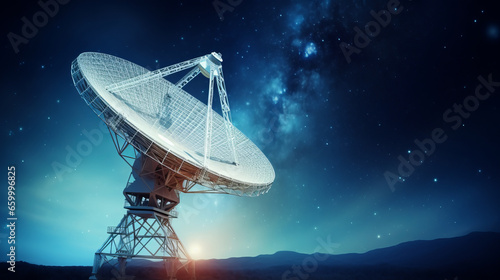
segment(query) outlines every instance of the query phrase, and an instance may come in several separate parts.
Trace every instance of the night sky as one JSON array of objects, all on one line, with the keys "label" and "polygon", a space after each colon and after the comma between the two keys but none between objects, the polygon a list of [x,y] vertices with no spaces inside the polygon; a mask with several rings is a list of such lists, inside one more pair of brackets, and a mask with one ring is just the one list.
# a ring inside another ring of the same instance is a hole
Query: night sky
[{"label": "night sky", "polygon": [[[318,248],[318,238],[338,243],[335,253],[359,253],[408,241],[459,236],[475,231],[500,231],[500,116],[500,15],[489,1],[426,1],[394,0],[220,1],[219,14],[211,1],[92,1],[72,0],[44,19],[42,7],[35,1],[12,1],[2,8],[1,129],[0,134],[4,188],[0,193],[2,220],[7,224],[7,166],[16,166],[16,252],[18,260],[47,265],[92,265],[94,253],[107,238],[106,226],[116,226],[125,213],[123,191],[131,169],[118,155],[103,124],[79,96],[70,76],[70,63],[82,52],[95,51],[118,56],[153,70],[216,51],[222,53],[225,78],[234,124],[265,153],[275,168],[276,179],[268,194],[253,198],[224,195],[182,194],[178,220],[173,221],[175,230],[194,258],[223,258],[274,253],[285,250],[311,254]],[[66,157],[78,150],[91,131],[97,136],[90,151],[69,162]],[[0,235],[0,255],[6,258],[8,228],[4,226]],[[23,37],[24,16],[30,23],[37,14],[38,30],[25,30],[29,38]],[[206,92],[193,86],[193,95],[206,102]],[[59,174],[53,168],[59,163],[71,170]]]}]

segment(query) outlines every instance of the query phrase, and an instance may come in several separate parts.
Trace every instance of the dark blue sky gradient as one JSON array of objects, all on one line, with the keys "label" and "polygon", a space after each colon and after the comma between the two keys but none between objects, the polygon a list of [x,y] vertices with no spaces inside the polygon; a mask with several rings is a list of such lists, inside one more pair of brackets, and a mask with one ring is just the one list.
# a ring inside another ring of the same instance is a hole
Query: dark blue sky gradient
[{"label": "dark blue sky gradient", "polygon": [[[500,231],[500,164],[499,87],[470,114],[457,129],[453,129],[454,122],[443,118],[444,113],[474,94],[480,75],[500,82],[500,20],[497,12],[488,1],[401,1],[402,12],[391,17],[391,23],[348,63],[339,46],[340,42],[353,43],[355,26],[362,27],[373,19],[369,11],[385,9],[388,1],[243,1],[220,20],[211,1],[90,1],[72,0],[61,8],[16,54],[7,36],[10,32],[21,34],[22,16],[30,19],[41,9],[36,1],[19,1],[2,11],[2,92],[1,167],[15,165],[17,172],[16,246],[18,259],[45,265],[91,265],[94,253],[107,238],[106,227],[117,224],[125,212],[122,192],[131,169],[117,154],[110,138],[99,120],[78,95],[70,76],[70,64],[81,52],[96,51],[121,57],[152,70],[215,51],[222,53],[224,71],[234,124],[263,150],[275,168],[276,180],[269,193],[254,199],[223,195],[181,195],[180,218],[173,222],[178,235],[195,258],[221,258],[267,254],[285,250],[312,253],[318,246],[318,238],[329,238],[339,244],[336,253],[363,252],[412,240],[459,236],[474,231]],[[397,182],[392,192],[384,176],[385,171],[398,174],[399,154],[406,160],[419,149],[413,141],[429,138],[435,128],[442,128],[447,137],[403,182]],[[67,156],[85,145],[88,133],[95,135],[90,151],[67,162]],[[205,80],[196,81],[189,89],[196,97],[206,102]],[[2,219],[7,223],[7,187],[0,194]],[[0,253],[7,252],[7,226],[0,233]],[[54,171],[54,163],[69,167],[62,175]]]}]

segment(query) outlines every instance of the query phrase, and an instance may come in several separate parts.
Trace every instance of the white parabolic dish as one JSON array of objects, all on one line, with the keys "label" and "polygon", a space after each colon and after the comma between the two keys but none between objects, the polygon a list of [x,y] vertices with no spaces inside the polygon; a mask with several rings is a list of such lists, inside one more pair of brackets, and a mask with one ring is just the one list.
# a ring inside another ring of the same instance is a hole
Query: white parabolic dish
[{"label": "white parabolic dish", "polygon": [[[181,174],[191,181],[224,193],[252,196],[267,192],[275,178],[275,172],[270,162],[257,146],[240,131],[234,127],[234,145],[238,163],[233,163],[224,120],[217,112],[213,111],[212,132],[210,158],[204,163],[204,143],[206,136],[207,105],[164,78],[153,79],[115,92],[105,89],[111,85],[149,72],[149,70],[126,60],[106,54],[89,52],[80,54],[72,65],[73,80],[81,96],[100,118],[113,130],[141,152],[151,157],[149,150],[153,145],[165,151],[165,159],[155,159],[162,164],[167,156],[174,157],[180,161],[179,165],[188,164],[200,170],[192,175]],[[180,166],[167,165],[169,169],[179,174]]]}]

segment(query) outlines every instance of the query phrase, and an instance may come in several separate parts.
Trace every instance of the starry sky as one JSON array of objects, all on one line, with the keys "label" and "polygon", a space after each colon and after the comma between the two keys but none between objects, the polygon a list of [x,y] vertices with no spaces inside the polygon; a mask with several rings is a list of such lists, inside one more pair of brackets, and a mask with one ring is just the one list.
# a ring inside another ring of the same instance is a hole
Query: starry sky
[{"label": "starry sky", "polygon": [[[38,1],[17,1],[2,9],[1,128],[0,134],[4,188],[0,193],[2,219],[7,223],[7,166],[16,166],[16,244],[18,260],[47,265],[91,265],[94,253],[107,238],[106,227],[116,225],[125,213],[122,192],[131,169],[118,155],[104,126],[78,95],[70,75],[70,64],[81,52],[96,51],[121,57],[152,70],[216,51],[222,53],[225,78],[234,124],[265,153],[275,168],[276,180],[268,194],[253,198],[224,195],[183,194],[174,227],[193,258],[223,258],[275,253],[286,250],[312,254],[318,247],[318,238],[338,243],[335,253],[363,252],[413,240],[460,236],[475,231],[500,231],[500,148],[500,98],[500,18],[490,1],[333,0],[289,1],[219,1],[216,9],[211,1],[92,1],[70,0],[46,17]],[[99,135],[89,151],[68,164],[67,157],[86,141],[89,132]],[[0,233],[0,251],[7,253],[7,229],[5,225]],[[206,103],[206,90],[194,86],[192,94]],[[70,170],[60,175],[54,169],[54,163],[65,164]],[[23,25],[34,20],[41,26],[35,30],[23,29]]]}]

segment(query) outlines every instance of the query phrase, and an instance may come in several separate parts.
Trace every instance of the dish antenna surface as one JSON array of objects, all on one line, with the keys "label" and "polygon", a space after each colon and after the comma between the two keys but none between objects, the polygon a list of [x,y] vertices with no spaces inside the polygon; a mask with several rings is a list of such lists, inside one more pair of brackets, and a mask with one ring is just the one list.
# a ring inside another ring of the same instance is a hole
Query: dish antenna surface
[{"label": "dish antenna surface", "polygon": [[[95,255],[91,279],[105,278],[107,274],[118,279],[129,279],[125,272],[127,260],[134,258],[141,258],[162,260],[169,279],[176,279],[177,272],[183,268],[194,279],[194,263],[171,227],[171,219],[178,217],[174,207],[180,202],[179,193],[220,193],[244,196],[256,196],[268,192],[275,177],[274,169],[266,157],[254,143],[233,126],[221,63],[221,54],[213,53],[152,71],[120,58],[102,53],[89,52],[80,54],[72,63],[71,72],[74,84],[83,100],[107,125],[119,155],[133,168],[124,190],[126,214],[116,227],[108,227],[109,237]],[[207,105],[186,92],[183,87],[200,74],[209,79]],[[221,105],[222,116],[212,109],[215,82]],[[188,73],[175,83],[167,80],[167,76],[189,69]],[[203,188],[192,188],[198,184]],[[109,271],[103,272],[105,266]]]}]

